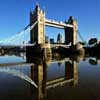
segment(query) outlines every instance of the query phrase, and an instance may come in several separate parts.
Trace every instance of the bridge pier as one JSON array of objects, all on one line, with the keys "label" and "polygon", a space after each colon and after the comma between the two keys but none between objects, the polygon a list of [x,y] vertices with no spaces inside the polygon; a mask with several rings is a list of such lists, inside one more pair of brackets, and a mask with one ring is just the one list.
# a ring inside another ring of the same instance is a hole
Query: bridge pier
[{"label": "bridge pier", "polygon": [[52,54],[52,53],[51,49],[50,44],[46,43],[44,44],[37,44],[33,46],[27,46],[26,49],[26,61],[29,62],[33,62],[34,58],[38,57],[43,59],[47,59],[51,58]]}]

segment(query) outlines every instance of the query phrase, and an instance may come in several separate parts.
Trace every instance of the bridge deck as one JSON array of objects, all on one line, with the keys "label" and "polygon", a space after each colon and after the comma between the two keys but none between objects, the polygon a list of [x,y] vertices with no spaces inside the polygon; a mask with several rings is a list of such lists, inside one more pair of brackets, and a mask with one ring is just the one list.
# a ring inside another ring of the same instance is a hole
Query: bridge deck
[{"label": "bridge deck", "polygon": [[73,25],[63,23],[63,22],[52,21],[47,19],[45,19],[45,25],[48,26],[59,28],[64,29],[66,27],[72,27],[73,29]]},{"label": "bridge deck", "polygon": [[51,44],[51,48],[58,47],[68,48],[72,45],[67,45],[61,44]]}]

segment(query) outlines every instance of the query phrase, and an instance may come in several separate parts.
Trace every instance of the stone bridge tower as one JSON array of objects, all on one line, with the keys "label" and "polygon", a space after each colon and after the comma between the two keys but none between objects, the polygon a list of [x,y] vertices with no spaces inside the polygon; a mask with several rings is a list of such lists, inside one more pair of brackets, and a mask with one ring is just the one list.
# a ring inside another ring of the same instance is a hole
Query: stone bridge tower
[{"label": "stone bridge tower", "polygon": [[77,38],[78,26],[77,21],[74,19],[73,18],[71,15],[67,23],[68,24],[70,24],[74,26],[72,27],[66,27],[65,30],[65,43],[68,44],[71,42],[72,44],[72,46],[76,44],[77,42]]},{"label": "stone bridge tower", "polygon": [[40,9],[39,5],[36,5],[36,7],[34,11],[32,12],[30,12],[30,25],[32,25],[37,21],[38,21],[36,25],[30,32],[30,42],[32,43],[36,42],[38,44],[44,44],[45,42],[45,12],[44,11]]}]

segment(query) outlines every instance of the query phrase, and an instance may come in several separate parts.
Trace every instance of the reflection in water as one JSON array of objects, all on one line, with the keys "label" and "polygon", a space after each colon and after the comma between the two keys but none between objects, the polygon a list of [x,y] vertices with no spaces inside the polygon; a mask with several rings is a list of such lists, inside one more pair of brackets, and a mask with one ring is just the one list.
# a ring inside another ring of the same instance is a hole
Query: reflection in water
[{"label": "reflection in water", "polygon": [[[59,56],[58,58],[56,54],[57,60],[55,58],[51,58],[49,55],[49,58],[44,58],[43,56],[43,59],[39,58],[33,58],[32,61],[33,61],[32,64],[23,67],[19,66],[21,67],[16,66],[12,67],[9,66],[12,72],[13,69],[18,70],[22,72],[32,79],[38,87],[39,88],[34,87],[33,85],[29,84],[29,90],[30,98],[32,98],[28,100],[50,100],[52,99],[52,96],[48,94],[52,93],[49,91],[53,91],[54,95],[56,93],[56,94],[59,98],[59,93],[58,95],[55,91],[55,89],[59,90],[60,92],[60,88],[66,89],[67,91],[66,87],[71,87],[69,88],[77,87],[78,83],[78,62],[84,59],[84,56],[76,56],[68,58],[61,59],[61,56],[59,61]],[[55,100],[59,100],[55,97],[56,99],[53,98]],[[16,91],[14,91],[15,93],[16,95]],[[19,75],[18,72],[17,74]],[[11,82],[13,81],[12,79]],[[16,87],[11,87],[14,88]],[[20,88],[22,88],[21,86]],[[2,70],[2,67],[1,68]],[[27,70],[24,70],[25,69]],[[29,74],[26,74],[27,73]]]},{"label": "reflection in water", "polygon": [[62,64],[61,62],[58,62],[58,63],[59,68]]},{"label": "reflection in water", "polygon": [[79,63],[79,62],[84,60],[85,62],[85,55],[78,55],[74,56],[76,55],[72,56],[71,55],[70,59],[75,61]]},{"label": "reflection in water", "polygon": [[[3,66],[1,65],[0,67],[1,71],[4,67],[6,72],[7,70],[5,69],[10,69],[11,73],[16,70],[16,72],[18,76],[17,77],[7,74],[0,72],[0,100],[100,100],[99,92],[100,88],[100,60],[97,59],[99,58],[92,58],[94,57],[88,58],[90,57],[84,58],[84,56],[82,54],[80,57],[80,55],[72,57],[64,58],[56,54],[55,58],[42,58],[44,59],[38,58],[34,58],[32,64],[27,64],[25,63],[21,65],[11,65]],[[39,88],[36,88],[32,85],[23,80],[18,77],[20,75],[18,72],[18,71],[23,73],[29,77],[35,82],[38,87]],[[4,59],[0,58],[0,63],[3,62],[1,63],[8,61],[8,63],[20,61],[23,61],[17,58],[19,57],[12,56],[14,57],[5,56],[6,59]],[[97,67],[92,67],[90,66],[94,65]]]},{"label": "reflection in water", "polygon": [[[47,67],[46,62],[41,63],[40,61],[39,64],[35,64],[31,66],[31,79],[35,81],[34,82],[38,85],[38,89],[35,88],[31,86],[30,89],[31,89],[31,93],[33,96],[34,100],[41,100],[47,96],[45,96],[46,94],[46,89],[45,91],[46,87],[45,89],[46,85],[46,77],[47,69],[46,71]],[[33,92],[33,90],[34,90],[34,91]]]},{"label": "reflection in water", "polygon": [[[78,83],[78,67],[77,62],[73,60],[71,61],[64,61],[65,65],[65,72],[63,78],[62,76],[55,79],[55,78],[51,80],[48,80],[47,77],[48,71],[47,73],[48,67],[48,62],[51,63],[48,61],[45,60],[47,59],[43,60],[38,60],[41,61],[37,63],[36,61],[36,57],[35,59],[35,63],[33,62],[35,64],[31,66],[31,79],[38,85],[38,89],[35,88],[31,86],[30,89],[31,89],[31,93],[33,96],[33,100],[46,100],[47,98],[47,91],[50,89],[52,89],[63,86],[67,84],[69,84],[69,86],[76,86]],[[58,65],[60,65],[59,63],[58,61]]]},{"label": "reflection in water", "polygon": [[77,63],[76,61],[72,61],[71,63],[69,62],[65,62],[65,78],[68,79],[73,79],[73,84],[74,86],[77,85],[78,81],[78,70],[77,66],[78,68]]},{"label": "reflection in water", "polygon": [[0,68],[0,72],[7,73],[20,78],[27,81],[28,82],[37,88],[38,88],[36,84],[35,85],[34,81],[31,80],[28,76],[21,72],[13,69],[7,68],[3,67],[5,68]]},{"label": "reflection in water", "polygon": [[90,58],[89,61],[90,64],[93,65],[97,65],[98,63],[97,58]]}]

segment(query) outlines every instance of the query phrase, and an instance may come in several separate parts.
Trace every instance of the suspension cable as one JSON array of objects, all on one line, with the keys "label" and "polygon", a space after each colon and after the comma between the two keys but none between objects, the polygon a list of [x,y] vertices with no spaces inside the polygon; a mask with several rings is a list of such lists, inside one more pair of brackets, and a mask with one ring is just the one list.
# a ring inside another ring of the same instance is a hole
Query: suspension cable
[{"label": "suspension cable", "polygon": [[[25,34],[25,31],[29,30],[27,31],[29,31],[33,29],[38,22],[37,20],[33,25],[29,24],[21,31],[16,34],[13,36],[7,39],[3,40],[0,41],[0,45],[2,43],[10,43],[8,42],[12,43],[17,39],[18,40],[21,36]],[[30,27],[30,25],[31,25],[31,26]]]}]

